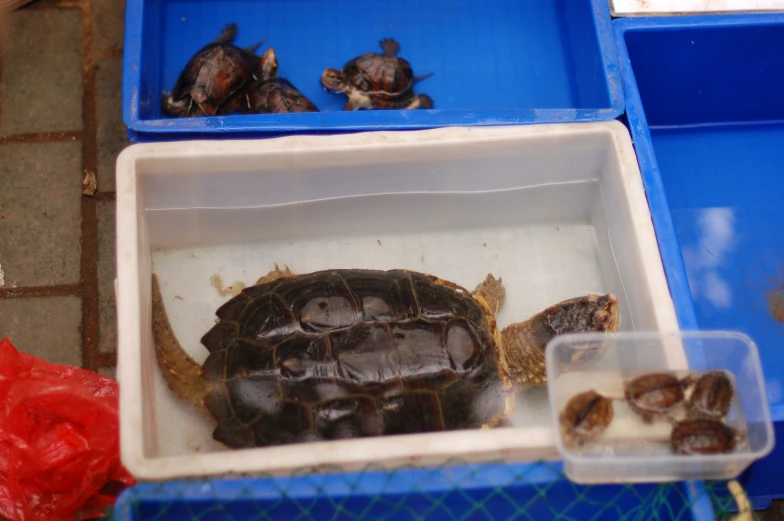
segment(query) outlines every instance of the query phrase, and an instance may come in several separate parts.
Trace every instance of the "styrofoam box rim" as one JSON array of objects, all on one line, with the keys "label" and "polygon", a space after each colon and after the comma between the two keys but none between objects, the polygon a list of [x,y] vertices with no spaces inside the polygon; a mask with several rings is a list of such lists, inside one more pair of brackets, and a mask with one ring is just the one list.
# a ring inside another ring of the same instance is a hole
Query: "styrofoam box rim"
[{"label": "styrofoam box rim", "polygon": [[612,17],[665,16],[707,14],[764,13],[772,13],[784,11],[784,0],[636,0],[610,0],[610,9]]},{"label": "styrofoam box rim", "polygon": [[612,121],[481,128],[450,127],[428,130],[378,132],[323,136],[291,136],[260,140],[170,142],[131,145],[120,154],[117,163],[118,380],[120,384],[121,455],[123,464],[136,478],[156,480],[187,476],[249,474],[265,472],[283,475],[299,468],[325,468],[336,465],[344,469],[358,469],[370,462],[390,467],[400,464],[436,464],[454,458],[470,461],[501,458],[511,461],[554,460],[559,458],[553,443],[554,433],[550,427],[476,430],[396,436],[393,444],[385,437],[333,441],[193,455],[150,458],[145,456],[143,441],[142,367],[140,354],[142,317],[140,305],[137,232],[136,161],[143,160],[149,165],[151,161],[220,157],[227,162],[245,156],[271,155],[343,151],[347,153],[394,147],[402,150],[450,143],[468,146],[489,141],[521,141],[545,137],[556,141],[576,136],[603,133],[611,136],[613,151],[622,170],[621,176],[634,224],[633,230],[643,263],[642,270],[653,297],[653,311],[659,332],[678,330],[674,306],[670,296],[638,165],[629,132],[619,121]]}]

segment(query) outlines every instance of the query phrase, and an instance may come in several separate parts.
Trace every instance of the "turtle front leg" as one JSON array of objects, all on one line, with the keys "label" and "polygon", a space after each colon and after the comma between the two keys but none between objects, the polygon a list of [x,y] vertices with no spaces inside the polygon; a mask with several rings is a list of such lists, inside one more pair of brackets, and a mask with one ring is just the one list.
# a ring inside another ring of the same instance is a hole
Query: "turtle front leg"
[{"label": "turtle front leg", "polygon": [[473,297],[479,297],[486,302],[494,316],[503,306],[505,302],[505,289],[500,278],[496,280],[492,274],[488,274],[485,280],[478,284],[472,293]]},{"label": "turtle front leg", "polygon": [[347,102],[344,107],[344,111],[354,111],[364,109],[371,110],[375,108],[370,98],[366,95],[362,93],[352,92],[348,93],[349,98]]},{"label": "turtle front leg", "polygon": [[255,285],[272,282],[282,278],[286,278],[294,276],[289,267],[286,264],[284,270],[280,270],[280,269],[277,263],[274,263],[274,269],[269,272],[260,278],[256,281]]}]

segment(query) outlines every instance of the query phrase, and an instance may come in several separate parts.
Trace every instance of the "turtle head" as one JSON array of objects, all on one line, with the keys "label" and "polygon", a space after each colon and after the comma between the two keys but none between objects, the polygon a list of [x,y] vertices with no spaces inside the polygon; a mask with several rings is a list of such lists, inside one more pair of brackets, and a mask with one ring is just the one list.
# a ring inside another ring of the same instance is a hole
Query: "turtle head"
[{"label": "turtle head", "polygon": [[175,101],[173,95],[167,92],[163,92],[161,96],[161,107],[164,113],[172,117],[185,117],[190,115],[192,98],[188,97],[187,98]]},{"label": "turtle head", "polygon": [[557,334],[572,333],[603,332],[614,332],[618,330],[620,322],[617,297],[612,294],[590,294],[588,295],[567,300],[552,307],[548,318],[548,323]]},{"label": "turtle head", "polygon": [[[507,373],[516,385],[540,385],[546,383],[544,351],[547,345],[553,338],[565,334],[588,333],[611,333],[617,331],[620,325],[620,317],[617,297],[612,294],[592,294],[565,300],[553,305],[534,315],[525,321],[509,325],[501,333],[502,338],[503,364]],[[559,363],[578,367],[591,364],[599,358],[607,346],[607,341],[598,346],[593,344],[587,348],[576,348],[567,353],[562,351],[559,357]]]},{"label": "turtle head", "polygon": [[[612,333],[618,331],[620,324],[620,317],[617,297],[612,294],[592,294],[570,299],[553,306],[546,311],[546,322],[548,327],[553,333],[553,337],[565,334],[580,333]],[[599,358],[608,344],[604,342],[600,345],[592,344],[583,348],[575,348],[568,353],[562,348],[560,362],[574,366],[583,366],[591,363]]]},{"label": "turtle head", "polygon": [[336,93],[346,92],[347,88],[347,85],[345,81],[345,76],[343,72],[332,68],[326,68],[321,77],[321,82],[324,88],[328,91]]},{"label": "turtle head", "polygon": [[260,80],[263,82],[270,81],[277,77],[278,63],[275,51],[271,46],[263,55],[260,60],[261,72],[261,76]]}]

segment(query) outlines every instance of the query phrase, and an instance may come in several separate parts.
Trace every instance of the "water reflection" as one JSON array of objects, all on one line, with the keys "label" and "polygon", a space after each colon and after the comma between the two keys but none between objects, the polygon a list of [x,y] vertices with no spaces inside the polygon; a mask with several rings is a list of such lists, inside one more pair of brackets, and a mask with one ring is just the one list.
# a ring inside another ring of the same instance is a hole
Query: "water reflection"
[{"label": "water reflection", "polygon": [[736,221],[732,208],[707,208],[695,211],[693,224],[690,231],[696,234],[696,243],[690,244],[684,241],[683,254],[692,296],[695,301],[704,300],[718,310],[727,310],[733,306],[733,294],[729,283],[721,274],[722,268],[727,266],[729,256],[737,246],[739,241],[735,227]]}]

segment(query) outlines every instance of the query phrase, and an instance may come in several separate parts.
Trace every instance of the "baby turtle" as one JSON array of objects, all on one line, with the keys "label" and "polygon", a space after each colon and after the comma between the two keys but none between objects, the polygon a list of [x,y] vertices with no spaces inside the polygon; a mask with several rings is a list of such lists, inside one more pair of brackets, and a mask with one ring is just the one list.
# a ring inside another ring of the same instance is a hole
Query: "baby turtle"
[{"label": "baby turtle", "polygon": [[278,64],[276,54],[273,48],[269,48],[261,58],[261,72],[260,77],[249,89],[248,93],[249,109],[250,113],[283,113],[306,112],[318,112],[318,108],[286,79],[277,76]]},{"label": "baby turtle", "polygon": [[631,410],[640,416],[645,423],[651,423],[657,416],[665,416],[672,411],[685,400],[684,388],[689,384],[687,379],[679,379],[668,373],[650,373],[636,378],[625,385],[625,398]]},{"label": "baby turtle", "polygon": [[612,400],[601,395],[592,389],[573,396],[567,403],[559,418],[560,423],[563,430],[566,441],[582,445],[590,438],[597,436],[604,432],[613,420],[614,412]]},{"label": "baby turtle", "polygon": [[221,306],[216,313],[219,320],[200,340],[210,353],[201,367],[182,349],[168,322],[156,276],[152,279],[153,331],[159,365],[170,388],[181,398],[208,411],[217,423],[212,437],[232,448],[264,446],[305,441],[437,431],[474,427],[495,427],[515,408],[514,395],[508,391],[546,383],[544,349],[549,340],[561,333],[618,330],[619,322],[617,299],[614,295],[588,295],[560,302],[523,321],[499,330],[494,317],[505,302],[505,288],[491,274],[472,291],[435,276],[407,270],[334,269],[300,275],[276,268]]},{"label": "baby turtle", "polygon": [[410,62],[397,56],[400,46],[394,39],[387,38],[380,42],[383,53],[366,53],[345,63],[342,72],[329,67],[322,73],[321,83],[328,92],[347,94],[348,98],[343,110],[376,109],[431,109],[434,105],[430,96],[413,94],[413,84],[432,75],[431,73],[415,78]]},{"label": "baby turtle", "polygon": [[230,114],[239,108],[243,95],[243,88],[256,79],[259,66],[259,57],[254,54],[267,38],[248,48],[240,48],[233,44],[237,30],[237,25],[233,23],[226,26],[217,38],[197,52],[189,61],[179,77],[171,94],[164,92],[162,96],[162,108],[165,113],[174,117],[209,116]]},{"label": "baby turtle", "polygon": [[671,433],[671,443],[675,452],[681,454],[707,454],[728,453],[733,451],[736,445],[743,437],[738,431],[718,420],[701,418],[703,419],[686,419],[676,423]]},{"label": "baby turtle", "polygon": [[729,378],[724,372],[718,371],[704,374],[694,381],[694,388],[688,402],[689,410],[690,415],[707,417],[716,419],[720,419],[727,415],[732,404],[733,400],[734,391],[732,383]]}]

